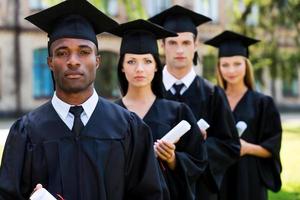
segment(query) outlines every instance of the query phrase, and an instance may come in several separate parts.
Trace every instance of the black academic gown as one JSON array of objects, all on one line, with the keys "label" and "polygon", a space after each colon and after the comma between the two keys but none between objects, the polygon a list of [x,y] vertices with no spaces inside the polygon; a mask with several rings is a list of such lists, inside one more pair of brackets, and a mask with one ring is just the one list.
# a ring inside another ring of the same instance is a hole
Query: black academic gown
[{"label": "black academic gown", "polygon": [[171,93],[171,91],[165,91],[165,97],[168,99],[174,100],[186,103],[192,110],[197,120],[203,118],[210,126],[207,130],[207,137],[206,142],[209,165],[203,177],[199,181],[197,188],[197,199],[217,199],[217,194],[221,184],[224,175],[228,167],[238,160],[240,151],[240,145],[239,140],[232,115],[230,108],[228,105],[227,99],[222,89],[216,86],[214,86],[206,80],[198,76],[196,76],[189,88],[179,97]]},{"label": "black academic gown", "polygon": [[[152,136],[154,141],[163,137],[164,135],[181,121],[184,120],[188,121],[191,125],[191,129],[176,143],[176,148],[175,152],[177,165],[174,171],[169,169],[166,163],[159,161],[160,163],[161,169],[167,184],[171,199],[172,200],[190,200],[195,199],[195,184],[197,179],[201,176],[205,169],[207,164],[206,160],[207,160],[206,150],[202,136],[197,126],[195,118],[189,108],[184,104],[164,99],[157,98],[152,105],[143,119],[146,124],[152,129]],[[116,103],[124,107],[122,100],[118,100]]]},{"label": "black academic gown", "polygon": [[230,167],[226,175],[222,186],[221,195],[221,200],[267,200],[267,189],[270,189],[274,191],[279,191],[281,187],[281,178],[280,180],[281,164],[279,154],[281,143],[282,130],[281,125],[280,116],[276,107],[271,97],[259,93],[254,91],[248,90],[233,110],[234,117],[236,122],[243,121],[247,124],[247,128],[244,132],[241,138],[248,142],[260,145],[272,153],[272,158],[263,158],[247,155],[240,158],[239,162]]},{"label": "black academic gown", "polygon": [[14,123],[7,138],[0,170],[0,200],[27,200],[37,183],[41,183],[53,196],[61,195],[67,200],[101,200],[144,199],[150,200],[157,199],[162,199],[162,194],[156,161],[153,149],[153,143],[149,128],[137,116],[114,104],[100,98],[98,103],[91,117],[78,138],[75,137],[58,115],[50,102],[29,113]]}]

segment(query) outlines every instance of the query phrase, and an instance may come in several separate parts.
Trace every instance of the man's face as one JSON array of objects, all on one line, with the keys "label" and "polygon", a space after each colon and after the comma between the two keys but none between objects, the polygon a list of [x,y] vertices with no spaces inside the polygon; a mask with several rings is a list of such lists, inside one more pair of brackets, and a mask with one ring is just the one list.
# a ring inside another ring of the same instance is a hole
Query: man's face
[{"label": "man's face", "polygon": [[175,68],[179,68],[192,67],[193,63],[193,59],[196,48],[195,37],[193,33],[189,32],[184,32],[180,33],[176,33],[179,35],[176,37],[167,37],[162,45],[163,49],[164,48],[166,59],[166,63],[168,67]]},{"label": "man's face", "polygon": [[100,58],[97,54],[97,49],[95,44],[88,40],[80,39],[66,38],[62,38],[57,40],[52,43],[50,49],[51,55],[48,59],[48,64],[50,68],[53,72],[56,85],[56,90],[65,93],[79,93],[87,90],[93,88],[93,83],[95,79],[96,75],[96,71],[100,63]]}]

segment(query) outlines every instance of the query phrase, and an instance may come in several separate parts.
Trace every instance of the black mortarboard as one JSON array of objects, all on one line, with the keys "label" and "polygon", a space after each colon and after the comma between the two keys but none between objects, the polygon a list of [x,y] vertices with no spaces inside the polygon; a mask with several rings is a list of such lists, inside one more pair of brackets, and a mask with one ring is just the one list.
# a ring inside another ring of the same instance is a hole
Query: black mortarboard
[{"label": "black mortarboard", "polygon": [[258,42],[260,41],[234,32],[230,31],[225,31],[204,43],[215,47],[219,49],[219,57],[227,57],[239,55],[246,57],[248,57],[249,53],[248,52],[248,46],[249,46]]},{"label": "black mortarboard", "polygon": [[117,26],[117,22],[107,16],[87,1],[85,0],[67,0],[61,3],[25,18],[26,19],[44,31],[48,33],[49,40],[48,47],[50,47],[51,43],[56,40],[62,38],[73,38],[86,39],[92,41],[97,47],[98,45],[96,35],[109,29]]},{"label": "black mortarboard", "polygon": [[157,39],[161,39],[167,37],[173,37],[177,36],[177,34],[169,31],[157,25],[145,20],[140,19],[122,24],[115,28],[107,32],[109,32],[122,38],[120,53],[121,55],[125,53],[143,54],[150,53],[154,54],[158,54]]},{"label": "black mortarboard", "polygon": [[178,5],[176,5],[150,18],[149,21],[160,25],[167,29],[178,33],[181,32],[191,32],[195,34],[193,35],[197,35],[197,26],[206,22],[211,21],[211,19],[203,15],[197,13],[185,8]]}]

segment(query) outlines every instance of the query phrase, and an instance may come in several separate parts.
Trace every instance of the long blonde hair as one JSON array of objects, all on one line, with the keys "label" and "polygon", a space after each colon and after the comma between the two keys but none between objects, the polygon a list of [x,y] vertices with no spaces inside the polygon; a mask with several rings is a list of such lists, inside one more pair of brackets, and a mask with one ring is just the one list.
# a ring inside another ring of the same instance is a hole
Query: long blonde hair
[{"label": "long blonde hair", "polygon": [[[251,90],[255,90],[255,86],[254,77],[253,68],[251,63],[249,59],[245,57],[246,71],[245,75],[244,80],[245,85]],[[217,66],[216,74],[217,78],[217,83],[221,88],[226,89],[227,85],[226,81],[224,79],[221,74],[220,69],[220,61],[219,59]]]}]

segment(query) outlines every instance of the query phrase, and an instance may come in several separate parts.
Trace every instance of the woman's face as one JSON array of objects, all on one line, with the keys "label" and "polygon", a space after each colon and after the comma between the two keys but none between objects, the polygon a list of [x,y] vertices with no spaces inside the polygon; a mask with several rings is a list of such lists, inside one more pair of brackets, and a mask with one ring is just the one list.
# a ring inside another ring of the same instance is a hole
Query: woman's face
[{"label": "woman's face", "polygon": [[151,83],[157,70],[156,67],[156,63],[152,54],[132,54],[126,53],[124,57],[122,73],[123,71],[128,82],[128,86],[131,87],[140,87],[151,86]]},{"label": "woman's face", "polygon": [[223,78],[226,82],[228,84],[234,84],[232,85],[244,83],[244,79],[246,72],[246,61],[244,57],[242,56],[232,56],[230,57],[222,57],[218,60],[220,61],[219,66],[220,73]]}]

